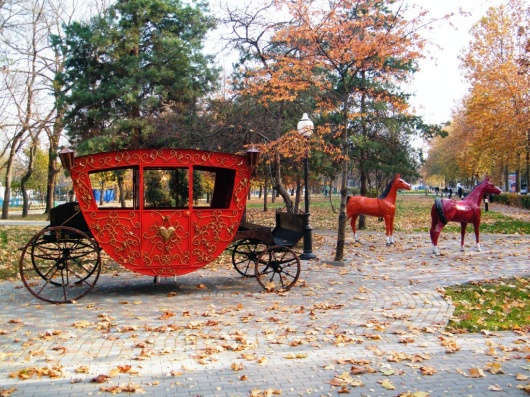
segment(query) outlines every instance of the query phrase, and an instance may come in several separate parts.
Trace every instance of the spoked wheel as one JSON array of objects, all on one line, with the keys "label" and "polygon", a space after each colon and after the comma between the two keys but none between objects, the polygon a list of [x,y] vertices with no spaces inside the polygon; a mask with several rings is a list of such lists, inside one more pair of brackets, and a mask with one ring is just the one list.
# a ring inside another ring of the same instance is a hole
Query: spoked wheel
[{"label": "spoked wheel", "polygon": [[20,275],[25,286],[35,297],[50,303],[69,303],[79,299],[88,293],[93,288],[99,277],[101,269],[101,260],[99,248],[95,241],[82,231],[74,228],[63,226],[45,228],[33,237],[22,250],[19,265]]},{"label": "spoked wheel", "polygon": [[244,239],[237,242],[233,245],[232,258],[232,262],[235,269],[242,275],[246,277],[251,277],[255,276],[256,263],[261,253],[269,247],[261,241],[256,239]]},{"label": "spoked wheel", "polygon": [[291,248],[284,246],[273,246],[262,252],[256,264],[256,277],[258,282],[261,286],[269,291],[274,290],[288,290],[295,284],[299,277],[300,273],[300,261],[297,254]]}]

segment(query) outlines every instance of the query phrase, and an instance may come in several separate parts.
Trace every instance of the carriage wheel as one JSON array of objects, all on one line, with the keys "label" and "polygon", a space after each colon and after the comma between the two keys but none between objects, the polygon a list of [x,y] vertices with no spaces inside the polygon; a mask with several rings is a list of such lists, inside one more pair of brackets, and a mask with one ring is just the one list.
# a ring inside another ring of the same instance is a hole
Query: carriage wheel
[{"label": "carriage wheel", "polygon": [[264,288],[268,290],[289,290],[296,282],[300,274],[300,261],[296,253],[291,248],[284,246],[273,246],[262,252],[256,264],[256,277],[259,284]]},{"label": "carriage wheel", "polygon": [[35,235],[22,250],[19,265],[20,274],[25,287],[36,297],[44,301],[52,303],[69,303],[79,299],[88,293],[94,286],[99,276],[101,269],[101,260],[99,248],[95,241],[83,232],[74,228],[62,226],[46,228]]},{"label": "carriage wheel", "polygon": [[[37,274],[44,279],[47,279],[47,275],[43,274],[48,270],[47,267],[42,268],[42,263],[40,263],[43,250],[47,250],[46,246],[52,241],[57,241],[56,234],[51,232],[50,227],[46,227],[40,232],[44,234],[42,239],[37,239],[30,247],[31,251],[30,255],[34,269]],[[82,281],[87,278],[91,276],[92,274],[97,268],[95,265],[93,268],[86,273],[85,277]],[[63,284],[61,280],[57,281],[52,278],[49,283],[60,286]],[[86,243],[87,241],[84,242],[80,240],[79,245]],[[91,244],[91,240],[87,242]],[[77,229],[75,233],[79,232]]]},{"label": "carriage wheel", "polygon": [[242,275],[246,277],[251,277],[255,276],[256,263],[261,253],[269,247],[261,241],[256,239],[244,239],[239,241],[233,246],[232,257],[232,262],[235,269]]}]

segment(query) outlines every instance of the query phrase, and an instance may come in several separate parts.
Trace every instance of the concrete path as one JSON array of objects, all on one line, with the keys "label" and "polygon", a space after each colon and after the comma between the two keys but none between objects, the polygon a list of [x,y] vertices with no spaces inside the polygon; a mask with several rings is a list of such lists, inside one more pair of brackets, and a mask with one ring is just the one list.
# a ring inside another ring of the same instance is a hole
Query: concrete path
[{"label": "concrete path", "polygon": [[464,255],[459,250],[459,235],[442,234],[440,245],[442,257],[431,256],[428,235],[396,235],[396,245],[386,248],[383,233],[362,233],[363,244],[354,244],[348,234],[347,259],[343,267],[326,265],[333,257],[335,232],[314,231],[314,248],[319,260],[302,263],[302,275],[295,288],[286,293],[264,293],[256,281],[239,277],[228,260],[220,265],[207,267],[177,280],[167,279],[154,286],[151,278],[132,274],[125,271],[101,277],[93,291],[76,304],[50,305],[33,298],[20,282],[0,282],[0,389],[5,396],[88,396],[136,393],[151,396],[336,396],[343,393],[358,396],[526,396],[530,384],[530,335],[525,332],[502,332],[453,335],[443,331],[454,309],[440,294],[445,286],[475,280],[530,274],[530,236],[482,235],[482,253],[469,249]]}]

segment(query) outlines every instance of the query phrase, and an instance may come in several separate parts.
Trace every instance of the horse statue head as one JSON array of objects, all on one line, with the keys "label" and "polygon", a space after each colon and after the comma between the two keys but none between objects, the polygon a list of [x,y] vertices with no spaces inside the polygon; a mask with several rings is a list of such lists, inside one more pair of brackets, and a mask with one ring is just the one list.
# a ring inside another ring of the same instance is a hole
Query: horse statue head
[{"label": "horse statue head", "polygon": [[395,176],[394,182],[396,189],[401,190],[399,189],[411,190],[411,186],[405,180],[401,179],[401,177],[399,173]]},{"label": "horse statue head", "polygon": [[493,194],[498,195],[502,193],[502,191],[501,189],[490,182],[489,181],[489,177],[486,177],[483,183],[485,183],[484,192],[484,194]]}]

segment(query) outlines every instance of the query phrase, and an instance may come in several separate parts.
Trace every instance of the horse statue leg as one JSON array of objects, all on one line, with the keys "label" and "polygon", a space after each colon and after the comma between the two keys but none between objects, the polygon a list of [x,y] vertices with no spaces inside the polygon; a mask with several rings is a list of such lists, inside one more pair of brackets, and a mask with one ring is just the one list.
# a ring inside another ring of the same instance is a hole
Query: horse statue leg
[{"label": "horse statue leg", "polygon": [[438,242],[439,236],[444,226],[444,223],[440,221],[437,213],[433,205],[433,208],[431,212],[431,216],[432,222],[431,220],[430,236],[432,244],[432,253],[438,256],[439,254],[438,246]]},{"label": "horse statue leg", "polygon": [[358,216],[359,215],[353,215],[350,220],[351,226],[353,232],[354,240],[355,242],[359,242],[359,239],[357,238],[356,231],[356,223]]},{"label": "horse statue leg", "polygon": [[467,224],[466,222],[461,222],[461,247],[460,251],[464,251],[464,246],[465,236]]},{"label": "horse statue leg", "polygon": [[387,239],[386,246],[389,246],[394,243],[393,239],[392,230],[392,217],[390,216],[386,216],[384,217],[385,223],[386,233]]},{"label": "horse statue leg", "polygon": [[476,243],[477,251],[480,252],[481,252],[480,240],[479,231],[480,224],[480,220],[474,220],[473,224],[474,226],[474,230],[476,239]]},{"label": "horse statue leg", "polygon": [[394,214],[392,214],[392,216],[390,218],[390,244],[394,244],[393,230],[394,220]]}]

